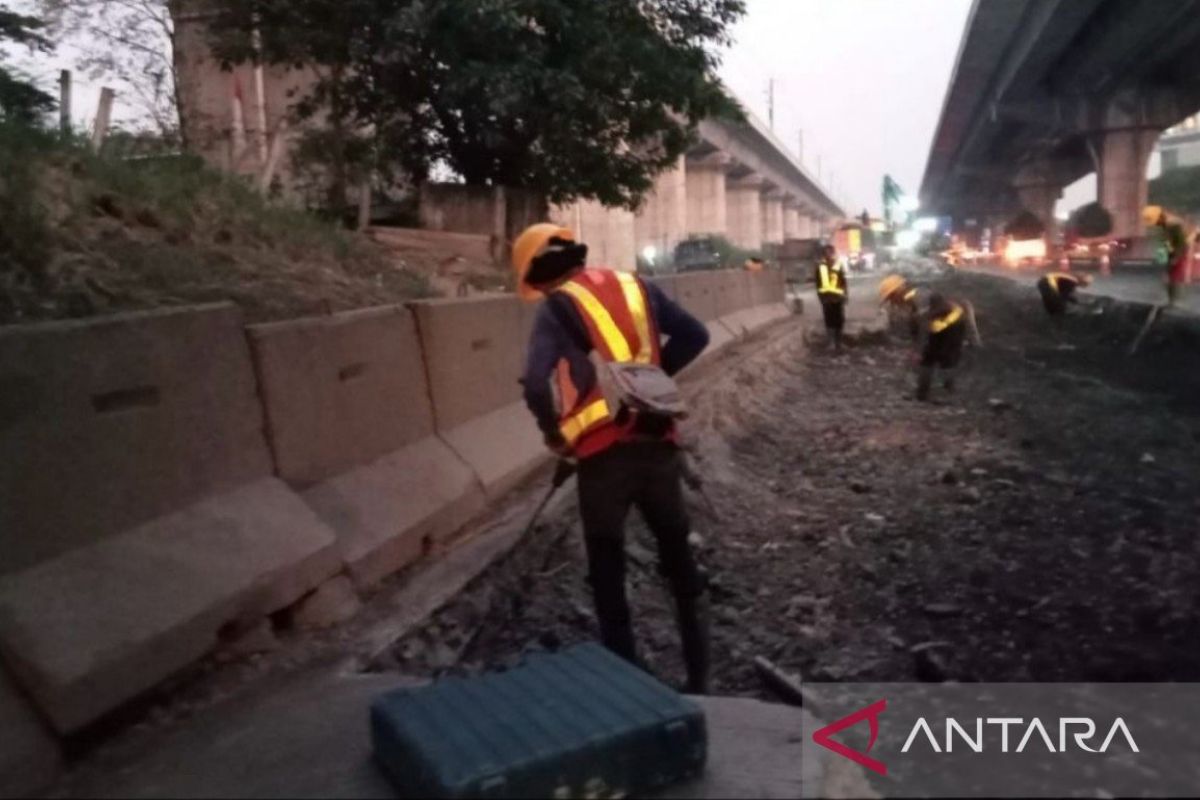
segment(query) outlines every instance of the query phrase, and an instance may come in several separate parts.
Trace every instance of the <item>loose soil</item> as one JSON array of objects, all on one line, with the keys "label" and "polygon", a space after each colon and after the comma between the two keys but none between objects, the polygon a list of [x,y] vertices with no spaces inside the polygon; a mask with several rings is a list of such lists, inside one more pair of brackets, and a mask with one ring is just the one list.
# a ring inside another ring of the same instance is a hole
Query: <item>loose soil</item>
[{"label": "loose soil", "polygon": [[[954,274],[933,279],[931,287],[975,302],[985,347],[967,354],[955,394],[936,393],[933,405],[913,401],[911,350],[901,337],[862,337],[840,357],[794,333],[773,348],[745,359],[705,386],[686,432],[718,519],[696,495],[692,507],[700,559],[712,580],[715,694],[768,697],[751,663],[759,654],[808,679],[869,681],[954,680],[1023,681],[1200,681],[1200,594],[1196,590],[1200,536],[1200,477],[1195,454],[1200,438],[1200,321],[1168,316],[1154,328],[1135,357],[1125,355],[1148,310],[1100,300],[1057,324],[1045,317],[1035,291],[1000,279]],[[557,647],[596,635],[578,524],[569,513],[546,524],[418,631],[398,642],[385,666],[418,676],[511,665],[527,650]],[[652,541],[639,518],[629,525],[630,594],[644,658],[653,672],[674,684],[684,675],[668,597],[657,574]]]}]

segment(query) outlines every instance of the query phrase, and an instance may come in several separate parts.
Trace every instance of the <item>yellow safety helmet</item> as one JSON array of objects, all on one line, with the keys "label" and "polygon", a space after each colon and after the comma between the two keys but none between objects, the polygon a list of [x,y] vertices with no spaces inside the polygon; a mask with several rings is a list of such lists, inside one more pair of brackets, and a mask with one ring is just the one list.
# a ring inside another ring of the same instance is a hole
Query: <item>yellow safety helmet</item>
[{"label": "yellow safety helmet", "polygon": [[544,294],[525,282],[525,277],[528,273],[534,259],[545,250],[552,238],[557,238],[572,242],[576,241],[574,232],[567,228],[551,223],[538,223],[529,227],[518,236],[513,245],[512,254],[512,264],[516,280],[517,293],[523,299],[530,301],[540,299]]},{"label": "yellow safety helmet", "polygon": [[885,300],[892,295],[906,286],[906,281],[901,275],[889,275],[882,280],[878,289],[880,299]]},{"label": "yellow safety helmet", "polygon": [[1152,226],[1157,224],[1165,215],[1165,211],[1162,206],[1154,205],[1148,205],[1143,209],[1142,216],[1143,221],[1146,226]]}]

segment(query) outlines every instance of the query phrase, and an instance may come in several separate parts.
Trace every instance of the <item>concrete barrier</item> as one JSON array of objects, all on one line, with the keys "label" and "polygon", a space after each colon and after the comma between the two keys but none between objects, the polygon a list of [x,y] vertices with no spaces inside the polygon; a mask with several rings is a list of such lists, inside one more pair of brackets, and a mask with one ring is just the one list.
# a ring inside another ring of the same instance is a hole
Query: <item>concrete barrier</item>
[{"label": "concrete barrier", "polygon": [[268,432],[278,475],[302,491],[304,499],[337,534],[339,549],[351,576],[360,587],[369,586],[418,559],[435,542],[443,540],[484,507],[484,497],[468,465],[435,435],[433,409],[413,313],[401,305],[253,326],[248,329],[266,411]]},{"label": "concrete barrier", "polygon": [[177,671],[212,648],[220,628],[232,619],[269,613],[289,604],[340,569],[333,533],[272,472],[247,344],[237,308],[225,305],[116,316],[101,320],[12,327],[0,330],[0,397],[5,397],[0,434],[0,549],[5,555],[0,585],[0,654],[58,731],[73,731]]},{"label": "concrete barrier", "polygon": [[512,295],[499,295],[461,300],[435,300],[412,303],[427,368],[436,429],[440,437],[473,469],[489,499],[494,499],[512,488],[548,458],[540,435],[521,398],[520,377],[533,311]]},{"label": "concrete barrier", "polygon": [[62,767],[59,746],[26,700],[0,667],[0,730],[3,734],[0,738],[0,797],[26,797],[40,795],[59,775]]},{"label": "concrete barrier", "polygon": [[676,301],[703,322],[708,322],[719,317],[715,291],[717,283],[716,272],[695,272],[676,275],[674,279],[676,290]]}]

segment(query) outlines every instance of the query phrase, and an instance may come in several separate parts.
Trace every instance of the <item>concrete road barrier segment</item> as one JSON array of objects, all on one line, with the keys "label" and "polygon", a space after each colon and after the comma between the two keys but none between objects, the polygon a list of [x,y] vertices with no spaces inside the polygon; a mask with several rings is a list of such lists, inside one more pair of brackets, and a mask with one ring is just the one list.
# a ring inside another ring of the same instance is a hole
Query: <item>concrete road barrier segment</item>
[{"label": "concrete road barrier segment", "polygon": [[332,532],[280,480],[269,477],[201,502],[0,580],[0,654],[58,732],[73,733],[193,662],[215,647],[220,629],[231,621],[249,621],[289,605],[341,569]]},{"label": "concrete road barrier segment", "polygon": [[0,574],[20,570],[109,536],[211,494],[238,486],[271,473],[254,378],[238,309],[230,304],[146,313],[125,314],[88,322],[61,322],[0,328],[0,553]]},{"label": "concrete road barrier segment", "polygon": [[0,432],[0,546],[4,555],[0,587],[0,655],[59,732],[74,731],[158,682],[211,649],[221,626],[243,614],[267,614],[287,605],[340,569],[333,534],[291,491],[273,477],[241,315],[232,304],[119,316],[93,321],[16,326],[0,330],[0,362],[7,406]]},{"label": "concrete road barrier segment", "polygon": [[56,779],[61,770],[61,756],[58,743],[46,729],[27,700],[0,666],[0,733],[0,793],[0,797],[26,797],[38,795]]},{"label": "concrete road barrier segment", "polygon": [[442,439],[471,466],[489,499],[494,499],[512,488],[548,458],[538,430],[522,401],[519,382],[532,314],[514,295],[495,295],[471,299],[425,301],[412,303],[425,360],[433,406],[435,428]]},{"label": "concrete road barrier segment", "polygon": [[369,586],[418,559],[433,543],[447,538],[483,507],[484,496],[469,466],[435,435],[433,407],[412,311],[400,305],[255,326],[249,328],[278,476],[304,491],[304,498],[337,533],[339,548],[351,576],[360,587]]}]

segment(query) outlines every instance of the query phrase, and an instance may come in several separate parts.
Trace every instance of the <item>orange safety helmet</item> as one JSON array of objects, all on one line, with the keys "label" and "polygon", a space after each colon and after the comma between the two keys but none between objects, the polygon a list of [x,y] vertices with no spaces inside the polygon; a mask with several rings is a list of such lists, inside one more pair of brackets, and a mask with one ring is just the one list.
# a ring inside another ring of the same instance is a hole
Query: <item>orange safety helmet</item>
[{"label": "orange safety helmet", "polygon": [[543,298],[543,293],[526,283],[525,279],[535,258],[545,250],[552,238],[575,242],[575,233],[568,228],[551,223],[538,223],[529,227],[518,236],[513,245],[512,252],[512,264],[516,280],[517,293],[523,300],[534,301]]}]

